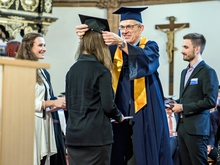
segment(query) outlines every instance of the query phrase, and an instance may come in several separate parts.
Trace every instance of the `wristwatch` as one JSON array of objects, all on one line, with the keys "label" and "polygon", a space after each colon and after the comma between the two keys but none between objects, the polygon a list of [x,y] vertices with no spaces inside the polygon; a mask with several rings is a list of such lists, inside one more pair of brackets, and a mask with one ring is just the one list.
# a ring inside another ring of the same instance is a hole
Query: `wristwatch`
[{"label": "wristwatch", "polygon": [[121,45],[119,45],[119,49],[122,50],[126,45],[126,41],[124,39]]}]

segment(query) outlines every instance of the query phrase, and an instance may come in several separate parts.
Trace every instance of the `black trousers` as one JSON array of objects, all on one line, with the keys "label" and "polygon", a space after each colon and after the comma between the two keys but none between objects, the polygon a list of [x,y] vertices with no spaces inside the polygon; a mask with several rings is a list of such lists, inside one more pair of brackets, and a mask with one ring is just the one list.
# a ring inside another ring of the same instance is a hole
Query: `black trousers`
[{"label": "black trousers", "polygon": [[178,141],[180,156],[182,165],[208,165],[207,144],[208,140],[208,136],[191,135],[187,133],[184,127],[183,123],[179,123],[178,134]]},{"label": "black trousers", "polygon": [[69,165],[110,165],[111,146],[112,145],[106,145],[104,146],[97,146],[93,147],[87,146],[80,146],[75,147],[71,146],[67,146],[69,162]]}]

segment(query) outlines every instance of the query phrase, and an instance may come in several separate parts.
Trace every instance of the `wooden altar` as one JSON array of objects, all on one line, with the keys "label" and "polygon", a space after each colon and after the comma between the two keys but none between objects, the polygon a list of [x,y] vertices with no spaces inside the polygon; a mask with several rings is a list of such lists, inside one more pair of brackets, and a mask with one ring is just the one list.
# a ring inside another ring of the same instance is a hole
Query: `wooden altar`
[{"label": "wooden altar", "polygon": [[34,121],[35,99],[36,70],[36,68],[48,68],[51,66],[46,63],[35,62],[24,60],[18,60],[11,58],[7,58],[1,57],[0,60],[0,124],[0,165],[33,165],[34,129]]}]

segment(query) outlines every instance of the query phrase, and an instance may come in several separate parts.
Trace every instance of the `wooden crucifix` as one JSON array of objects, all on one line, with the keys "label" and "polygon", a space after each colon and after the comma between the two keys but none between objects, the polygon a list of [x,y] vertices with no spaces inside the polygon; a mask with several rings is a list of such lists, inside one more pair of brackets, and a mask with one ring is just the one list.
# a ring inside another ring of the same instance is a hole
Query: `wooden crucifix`
[{"label": "wooden crucifix", "polygon": [[[169,61],[169,95],[173,95],[173,77],[174,59],[174,51],[178,49],[174,46],[174,33],[184,28],[189,27],[189,23],[187,23],[175,24],[174,21],[176,21],[176,17],[172,16],[166,18],[170,21],[170,24],[155,25],[155,28],[165,33],[166,33],[168,41],[167,40],[166,46],[166,50],[168,55]],[[163,30],[166,29],[168,30]]]}]

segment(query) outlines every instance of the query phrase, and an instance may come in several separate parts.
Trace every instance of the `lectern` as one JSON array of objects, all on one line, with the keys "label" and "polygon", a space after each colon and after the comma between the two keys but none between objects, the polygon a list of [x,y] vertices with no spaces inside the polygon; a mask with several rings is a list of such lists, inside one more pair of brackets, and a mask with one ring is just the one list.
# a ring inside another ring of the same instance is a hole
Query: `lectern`
[{"label": "lectern", "polygon": [[0,165],[33,165],[33,158],[34,136],[34,122],[35,100],[36,69],[37,68],[48,68],[51,66],[46,63],[37,62],[0,57]]}]

